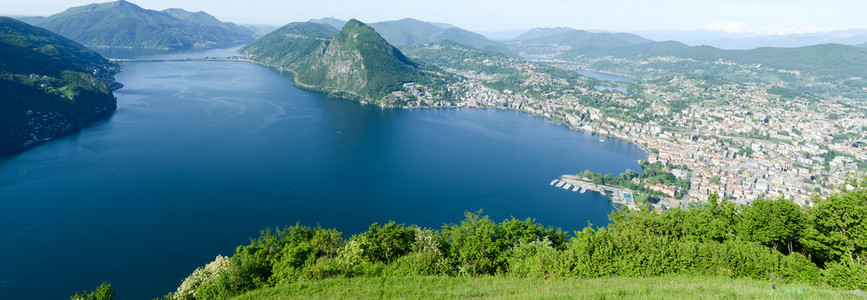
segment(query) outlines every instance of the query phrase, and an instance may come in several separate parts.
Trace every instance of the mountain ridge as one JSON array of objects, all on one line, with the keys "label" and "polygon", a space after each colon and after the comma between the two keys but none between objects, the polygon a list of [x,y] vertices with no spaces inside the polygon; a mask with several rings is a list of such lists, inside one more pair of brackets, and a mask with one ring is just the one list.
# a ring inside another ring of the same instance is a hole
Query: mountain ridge
[{"label": "mountain ridge", "polygon": [[144,48],[167,49],[209,48],[225,46],[252,41],[253,31],[233,24],[221,22],[214,17],[203,12],[192,13],[181,9],[168,9],[163,11],[149,10],[127,1],[120,0],[115,2],[97,3],[74,7],[57,14],[42,18],[25,18],[33,25],[45,28],[89,47],[122,48]]},{"label": "mountain ridge", "polygon": [[303,88],[325,92],[331,96],[386,105],[387,99],[394,92],[403,91],[403,84],[408,83],[430,84],[432,80],[423,67],[404,56],[402,52],[388,42],[370,26],[352,18],[336,33],[330,25],[307,22],[297,22],[288,24],[244,47],[240,50],[257,62],[293,72],[295,84]]},{"label": "mountain ridge", "polygon": [[117,70],[117,66],[85,47],[55,33],[10,18],[0,17],[0,95],[0,104],[3,108],[0,112],[0,156],[12,155],[54,139],[77,131],[93,123],[107,118],[116,110],[116,100],[111,91],[120,87],[114,80],[113,75]]}]

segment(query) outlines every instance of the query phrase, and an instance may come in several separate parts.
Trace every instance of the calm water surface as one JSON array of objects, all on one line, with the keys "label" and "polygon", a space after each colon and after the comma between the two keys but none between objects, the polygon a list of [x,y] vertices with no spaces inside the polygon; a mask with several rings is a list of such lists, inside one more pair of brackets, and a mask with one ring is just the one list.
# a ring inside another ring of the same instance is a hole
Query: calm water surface
[{"label": "calm water surface", "polygon": [[115,92],[120,106],[112,119],[76,134],[0,161],[0,283],[0,299],[63,299],[77,291],[95,288],[102,280],[111,282],[120,299],[150,299],[174,290],[184,277],[219,254],[231,255],[237,245],[248,242],[261,228],[301,224],[338,228],[347,236],[365,230],[370,223],[390,220],[434,228],[462,219],[462,212],[482,210],[497,221],[513,216],[577,231],[589,222],[603,226],[613,205],[596,193],[581,194],[552,187],[547,184],[561,174],[589,170],[617,173],[629,168],[639,171],[644,152],[629,143],[583,134],[523,113],[488,109],[390,110],[321,96],[292,87],[289,75],[255,64],[236,62],[162,62],[158,63],[126,63],[117,78],[126,87]]}]

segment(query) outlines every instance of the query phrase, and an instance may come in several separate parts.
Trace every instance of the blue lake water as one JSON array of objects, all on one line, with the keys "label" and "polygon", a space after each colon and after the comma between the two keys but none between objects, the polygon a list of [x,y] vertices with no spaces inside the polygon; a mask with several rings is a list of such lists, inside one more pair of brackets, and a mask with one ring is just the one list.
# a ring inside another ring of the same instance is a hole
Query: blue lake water
[{"label": "blue lake water", "polygon": [[494,109],[392,110],[322,96],[294,88],[288,74],[247,62],[191,62],[125,63],[116,78],[126,86],[116,92],[119,108],[110,120],[16,156],[0,159],[0,245],[0,299],[60,299],[105,281],[111,282],[119,299],[150,299],[174,290],[187,275],[219,254],[231,255],[237,245],[248,243],[262,228],[300,224],[339,228],[346,236],[365,230],[370,223],[390,221],[439,228],[443,223],[461,221],[463,212],[482,210],[497,221],[513,216],[576,231],[591,223],[604,226],[613,204],[596,193],[577,193],[549,186],[549,182],[562,174],[585,170],[618,173],[626,169],[641,170],[637,162],[646,154],[636,146],[614,139],[604,140],[522,113]]}]

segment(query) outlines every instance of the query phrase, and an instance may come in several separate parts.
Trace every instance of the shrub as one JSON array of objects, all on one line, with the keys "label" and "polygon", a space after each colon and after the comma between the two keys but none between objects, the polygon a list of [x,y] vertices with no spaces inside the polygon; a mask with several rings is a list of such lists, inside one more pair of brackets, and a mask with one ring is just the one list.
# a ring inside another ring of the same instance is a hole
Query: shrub
[{"label": "shrub", "polygon": [[231,263],[231,259],[222,255],[218,255],[215,260],[207,264],[206,266],[198,268],[189,276],[183,280],[181,284],[173,295],[173,299],[182,300],[188,300],[197,299],[197,289],[204,284],[208,285],[212,285],[216,282],[218,278],[224,276]]},{"label": "shrub", "polygon": [[867,266],[859,264],[851,265],[844,263],[839,263],[835,262],[827,265],[824,273],[826,282],[831,286],[841,288],[853,290],[867,290]]},{"label": "shrub", "polygon": [[115,292],[111,290],[111,286],[108,282],[104,282],[96,289],[92,291],[83,291],[80,295],[77,291],[73,296],[70,297],[71,300],[114,300]]}]

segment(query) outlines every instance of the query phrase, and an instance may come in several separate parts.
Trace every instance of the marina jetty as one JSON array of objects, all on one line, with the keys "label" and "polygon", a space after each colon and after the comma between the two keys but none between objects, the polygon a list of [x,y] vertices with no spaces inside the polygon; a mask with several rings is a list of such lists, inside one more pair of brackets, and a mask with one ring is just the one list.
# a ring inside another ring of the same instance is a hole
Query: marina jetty
[{"label": "marina jetty", "polygon": [[[596,184],[579,176],[567,174],[560,176],[560,178],[552,180],[549,185],[567,190],[575,192],[584,193],[588,190],[600,193],[607,196],[613,203],[625,206],[631,209],[638,209],[645,204],[635,200],[636,193],[632,190],[614,186]],[[684,206],[687,204],[681,200],[670,198],[663,198],[657,203],[652,203],[654,209],[662,209],[662,204],[669,208],[673,207]]]}]

